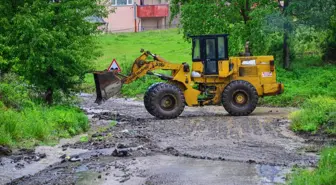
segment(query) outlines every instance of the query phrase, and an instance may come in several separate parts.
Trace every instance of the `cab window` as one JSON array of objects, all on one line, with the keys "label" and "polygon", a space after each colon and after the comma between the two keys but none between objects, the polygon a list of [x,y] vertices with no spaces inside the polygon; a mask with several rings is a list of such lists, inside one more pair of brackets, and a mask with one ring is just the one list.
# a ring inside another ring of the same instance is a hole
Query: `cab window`
[{"label": "cab window", "polygon": [[216,59],[216,48],[215,50],[216,46],[215,39],[207,39],[206,42],[206,58],[209,59]]},{"label": "cab window", "polygon": [[218,37],[218,59],[225,59],[226,57],[225,45],[225,41],[224,37]]},{"label": "cab window", "polygon": [[200,40],[198,39],[194,39],[193,42],[194,42],[193,45],[193,60],[199,60],[201,59],[200,44]]}]

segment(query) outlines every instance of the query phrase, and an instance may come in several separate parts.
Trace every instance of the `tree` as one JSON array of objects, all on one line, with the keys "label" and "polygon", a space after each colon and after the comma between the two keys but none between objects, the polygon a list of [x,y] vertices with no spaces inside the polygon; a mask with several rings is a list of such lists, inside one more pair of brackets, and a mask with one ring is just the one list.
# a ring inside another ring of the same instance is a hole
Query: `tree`
[{"label": "tree", "polygon": [[248,40],[253,54],[263,54],[268,53],[271,44],[274,40],[267,39],[267,35],[273,35],[279,33],[268,33],[268,30],[263,23],[267,15],[272,14],[276,11],[280,11],[276,1],[268,0],[229,0],[225,1],[217,0],[210,0],[206,1],[198,0],[173,0],[171,3],[171,18],[179,14],[181,15],[181,23],[184,35],[191,34],[200,34],[221,33],[225,32],[230,34],[230,48],[229,46],[230,55],[237,55],[243,48],[243,47]]},{"label": "tree", "polygon": [[59,90],[68,93],[81,83],[85,74],[93,69],[89,62],[97,56],[95,49],[97,45],[94,36],[97,32],[97,25],[86,21],[86,18],[90,16],[97,16],[102,17],[106,15],[105,1],[99,0],[52,0],[48,1],[44,0],[3,0],[0,4],[0,25],[1,33],[0,40],[5,40],[5,42],[0,44],[0,54],[3,56],[0,59],[0,70],[10,70],[16,72],[21,75],[40,91],[45,92],[45,100],[50,104],[52,103],[54,90]]}]

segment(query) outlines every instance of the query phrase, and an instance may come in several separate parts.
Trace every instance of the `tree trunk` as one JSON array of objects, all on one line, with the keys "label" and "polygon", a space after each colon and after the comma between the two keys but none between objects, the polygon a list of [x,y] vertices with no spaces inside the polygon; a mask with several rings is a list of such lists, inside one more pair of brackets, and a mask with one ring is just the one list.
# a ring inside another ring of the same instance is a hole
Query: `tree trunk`
[{"label": "tree trunk", "polygon": [[285,29],[284,35],[283,48],[283,68],[285,69],[289,69],[290,63],[290,52],[288,42],[288,33]]},{"label": "tree trunk", "polygon": [[52,105],[53,101],[53,90],[50,86],[45,93],[45,101],[48,105]]},{"label": "tree trunk", "polygon": [[245,0],[245,4],[243,5],[242,6],[240,10],[241,11],[240,13],[243,18],[244,22],[244,24],[248,24],[247,23],[249,20],[249,14],[248,16],[250,9],[249,4],[249,0]]},{"label": "tree trunk", "polygon": [[[250,10],[249,0],[245,0],[245,3],[241,5],[240,13],[244,21],[244,24],[247,25],[247,23],[250,19],[249,15],[251,8]],[[246,42],[245,47],[245,52],[243,53],[239,53],[240,56],[251,56],[248,45],[249,43],[249,39],[246,39],[245,44]]]},{"label": "tree trunk", "polygon": [[[290,65],[290,53],[288,41],[289,33],[290,30],[290,26],[287,20],[285,20],[284,25],[284,33],[283,50],[283,67],[284,69],[288,69]],[[285,18],[287,16],[286,9],[287,8],[289,4],[289,0],[284,0],[283,10],[283,14]]]}]

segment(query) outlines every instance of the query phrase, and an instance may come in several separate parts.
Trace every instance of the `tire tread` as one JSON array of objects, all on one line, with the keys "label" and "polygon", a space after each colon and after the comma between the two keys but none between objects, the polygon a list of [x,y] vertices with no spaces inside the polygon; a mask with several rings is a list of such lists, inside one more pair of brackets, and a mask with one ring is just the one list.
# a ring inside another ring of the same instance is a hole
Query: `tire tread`
[{"label": "tire tread", "polygon": [[[152,115],[160,119],[172,119],[178,117],[183,111],[185,106],[184,101],[185,103],[185,99],[184,95],[181,90],[177,86],[170,84],[159,82],[161,83],[156,83],[150,86],[146,92],[144,96],[144,102],[146,110]],[[166,90],[170,90],[177,92],[178,95],[181,102],[179,103],[181,107],[178,107],[177,111],[169,115],[163,114],[160,111],[157,107],[155,100],[158,96]]]},{"label": "tire tread", "polygon": [[[250,83],[246,81],[240,80],[235,80],[237,81],[233,81],[226,86],[222,94],[222,103],[225,109],[230,115],[237,116],[246,116],[253,112],[255,109],[257,105],[259,96],[258,95],[256,88]],[[235,89],[237,89],[241,87],[245,87],[246,89],[250,95],[250,101],[248,102],[249,104],[247,109],[243,110],[238,110],[232,106],[231,100],[230,100],[232,95],[231,92]]]}]

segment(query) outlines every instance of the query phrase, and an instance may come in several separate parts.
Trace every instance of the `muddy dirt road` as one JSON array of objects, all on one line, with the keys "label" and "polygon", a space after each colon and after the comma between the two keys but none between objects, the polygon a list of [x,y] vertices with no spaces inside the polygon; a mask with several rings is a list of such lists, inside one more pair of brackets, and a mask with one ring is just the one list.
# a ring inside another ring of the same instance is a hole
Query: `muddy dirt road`
[{"label": "muddy dirt road", "polygon": [[[25,161],[23,157],[16,161],[10,157],[1,157],[0,174],[0,179],[3,184],[94,184],[125,184],[130,185],[153,184],[268,184],[283,183],[286,175],[293,165],[304,166],[315,166],[318,158],[314,152],[317,146],[294,134],[288,129],[289,123],[287,116],[292,109],[286,108],[259,108],[251,115],[247,117],[231,117],[225,112],[223,107],[216,107],[186,108],[184,112],[178,119],[168,120],[158,120],[146,112],[142,102],[132,100],[118,99],[110,100],[99,106],[94,103],[94,95],[81,95],[83,99],[82,107],[91,120],[92,127],[89,136],[89,141],[80,142],[78,138],[64,142],[54,147],[39,147],[33,154],[32,160]],[[38,155],[46,154],[43,159],[35,160]]]}]

